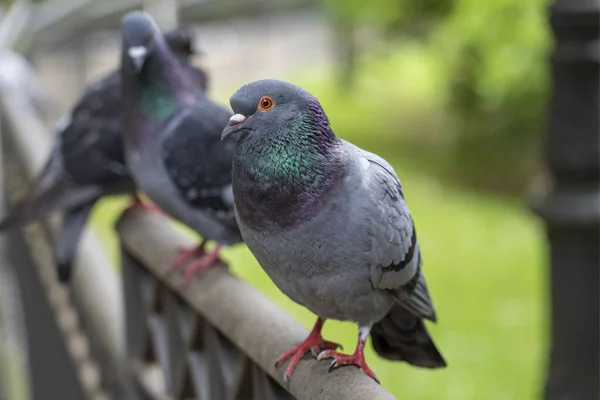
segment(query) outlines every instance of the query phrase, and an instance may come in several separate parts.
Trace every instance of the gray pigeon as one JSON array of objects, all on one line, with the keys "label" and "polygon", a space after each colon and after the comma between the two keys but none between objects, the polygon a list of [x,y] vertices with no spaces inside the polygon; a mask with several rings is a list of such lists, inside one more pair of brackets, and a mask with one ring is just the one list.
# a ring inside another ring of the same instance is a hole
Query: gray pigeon
[{"label": "gray pigeon", "polygon": [[[263,80],[245,85],[231,97],[230,103],[235,113],[222,134],[223,138],[239,136],[233,164],[233,188],[237,219],[244,241],[268,275],[281,290],[294,301],[306,307],[319,317],[308,338],[281,356],[278,363],[292,358],[283,376],[288,381],[301,357],[308,351],[318,352],[324,347],[317,359],[334,358],[330,368],[343,365],[358,365],[367,375],[378,380],[366,363],[362,351],[370,332],[376,353],[385,358],[404,361],[419,367],[439,368],[447,365],[430,337],[423,320],[436,321],[436,315],[421,269],[421,256],[414,226],[401,185],[392,167],[383,159],[336,137],[318,100],[299,87],[278,80]],[[360,328],[355,354],[345,355],[335,351],[337,344],[323,340],[320,329],[326,319],[355,321]]]},{"label": "gray pigeon", "polygon": [[[18,203],[0,223],[0,232],[20,226],[43,217],[51,212],[62,210],[63,214],[61,230],[56,247],[59,280],[63,282],[69,280],[73,261],[79,238],[94,204],[103,196],[116,194],[135,193],[135,187],[126,167],[123,153],[121,119],[120,115],[121,103],[121,84],[119,71],[115,71],[90,85],[72,110],[69,116],[65,116],[57,123],[55,139],[49,160],[23,200]],[[208,78],[204,72],[188,64],[188,58],[192,53],[192,38],[190,30],[178,29],[166,34],[168,45],[174,50],[178,60],[190,74],[195,84],[204,89]],[[143,206],[141,200],[136,195],[133,206]]]},{"label": "gray pigeon", "polygon": [[[138,187],[167,214],[192,228],[204,238],[200,245],[192,249],[182,249],[179,256],[172,261],[171,269],[175,268],[184,260],[193,255],[203,255],[187,267],[184,284],[188,283],[195,272],[204,270],[218,260],[218,253],[222,245],[232,245],[242,240],[235,218],[231,185],[231,169],[235,140],[220,141],[220,133],[230,120],[231,112],[213,102],[194,85],[186,71],[181,68],[166,45],[163,37],[151,17],[143,12],[136,11],[128,14],[122,19],[122,63],[121,67],[123,102],[123,114],[125,130],[124,143],[127,164]],[[217,241],[217,247],[204,255],[204,245],[207,239]]]}]

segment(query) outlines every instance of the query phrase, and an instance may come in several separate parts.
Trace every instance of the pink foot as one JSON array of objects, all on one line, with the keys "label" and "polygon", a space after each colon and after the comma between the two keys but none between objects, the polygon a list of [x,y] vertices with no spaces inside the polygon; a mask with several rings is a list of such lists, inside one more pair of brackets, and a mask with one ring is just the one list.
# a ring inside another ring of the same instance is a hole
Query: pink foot
[{"label": "pink foot", "polygon": [[133,196],[132,202],[124,211],[124,213],[135,211],[142,211],[153,212],[157,213],[162,214],[162,210],[152,203],[147,203],[143,202],[141,198],[137,194]]},{"label": "pink foot", "polygon": [[277,359],[276,366],[278,366],[291,357],[289,364],[284,373],[284,381],[288,383],[299,361],[306,353],[310,351],[314,354],[317,354],[321,352],[322,348],[332,349],[334,350],[342,346],[336,343],[324,340],[322,337],[321,332],[324,320],[320,318],[318,318],[310,334],[304,341],[293,347],[288,351],[283,354]]},{"label": "pink foot", "polygon": [[203,240],[201,243],[194,247],[190,248],[181,248],[179,251],[177,256],[173,258],[169,264],[168,268],[167,273],[170,273],[176,270],[180,267],[182,263],[190,258],[200,256],[204,254],[204,251],[206,240]]},{"label": "pink foot", "polygon": [[375,374],[368,366],[364,357],[364,348],[367,335],[368,337],[369,330],[364,330],[361,327],[359,339],[355,352],[351,355],[342,354],[335,351],[335,349],[322,351],[317,358],[319,361],[324,359],[333,358],[333,360],[329,368],[329,372],[338,367],[346,365],[355,365],[362,369],[364,373],[380,384],[379,380]]},{"label": "pink foot", "polygon": [[213,250],[209,252],[204,255],[199,259],[191,263],[186,269],[184,277],[184,281],[183,286],[185,287],[189,284],[196,273],[200,272],[205,271],[213,265],[218,262],[225,264],[221,260],[218,255],[222,245],[218,244]]}]

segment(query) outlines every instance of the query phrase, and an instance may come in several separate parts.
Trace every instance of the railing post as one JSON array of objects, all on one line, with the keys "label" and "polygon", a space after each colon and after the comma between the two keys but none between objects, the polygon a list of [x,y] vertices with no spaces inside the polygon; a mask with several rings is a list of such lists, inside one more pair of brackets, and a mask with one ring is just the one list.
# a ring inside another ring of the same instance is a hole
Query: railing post
[{"label": "railing post", "polygon": [[[0,400],[24,400],[30,398],[30,383],[27,373],[27,355],[24,318],[23,313],[22,294],[17,279],[14,266],[10,265],[8,254],[10,247],[6,236],[0,236]],[[0,115],[0,215],[5,215],[7,199],[5,175],[7,164],[4,159],[4,153],[2,131],[2,120]]]},{"label": "railing post", "polygon": [[599,31],[600,3],[596,0],[556,0],[550,10],[550,21],[557,44],[551,58],[552,94],[549,110],[549,129],[546,141],[546,159],[552,178],[551,191],[537,209],[545,221],[550,250],[551,328],[551,349],[545,399],[550,400],[599,398],[599,231],[600,220],[599,125]]}]

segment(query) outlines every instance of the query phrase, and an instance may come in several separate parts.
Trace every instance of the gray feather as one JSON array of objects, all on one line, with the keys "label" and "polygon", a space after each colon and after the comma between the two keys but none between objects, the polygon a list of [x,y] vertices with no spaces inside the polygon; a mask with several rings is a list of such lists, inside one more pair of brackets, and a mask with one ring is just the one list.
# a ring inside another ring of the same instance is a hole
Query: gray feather
[{"label": "gray feather", "polygon": [[52,212],[76,206],[94,200],[102,194],[102,188],[92,185],[78,185],[72,182],[62,166],[60,154],[55,147],[50,158],[24,198],[15,205],[0,223],[0,231],[21,226],[43,217]]},{"label": "gray feather", "polygon": [[375,269],[373,276],[373,282],[375,286],[381,289],[393,290],[393,296],[400,304],[417,317],[426,319],[436,322],[435,310],[427,289],[424,276],[420,270],[422,261],[414,224],[403,195],[401,184],[393,169],[386,161],[375,155],[361,150],[358,155],[367,159],[370,163],[366,173],[374,175],[381,188],[381,204],[378,208],[379,212],[379,219],[374,221],[373,245],[377,263],[380,269]]},{"label": "gray feather", "polygon": [[388,359],[408,362],[409,364],[425,368],[442,368],[446,366],[445,361],[433,342],[423,321],[399,306],[394,306],[384,318],[373,326],[371,333],[373,346],[376,352],[381,356]]},{"label": "gray feather", "polygon": [[68,281],[71,275],[73,263],[81,234],[89,216],[95,204],[95,200],[78,207],[65,211],[62,222],[62,226],[56,246],[56,258],[58,266],[58,275],[59,281],[64,282]]},{"label": "gray feather", "polygon": [[371,233],[373,260],[372,280],[375,287],[382,289],[396,289],[410,282],[414,277],[418,267],[418,260],[419,248],[416,238],[416,233],[410,212],[404,198],[400,182],[391,166],[380,157],[351,145],[347,144],[348,153],[354,157],[362,167],[360,171],[364,184],[370,191],[370,196],[361,197],[362,201],[369,200],[369,204],[363,205],[369,212],[371,224]]},{"label": "gray feather", "polygon": [[429,320],[433,322],[437,322],[437,318],[436,311],[428,291],[424,275],[421,272],[419,267],[418,273],[411,282],[395,292],[394,296],[401,306],[402,306],[417,317]]}]

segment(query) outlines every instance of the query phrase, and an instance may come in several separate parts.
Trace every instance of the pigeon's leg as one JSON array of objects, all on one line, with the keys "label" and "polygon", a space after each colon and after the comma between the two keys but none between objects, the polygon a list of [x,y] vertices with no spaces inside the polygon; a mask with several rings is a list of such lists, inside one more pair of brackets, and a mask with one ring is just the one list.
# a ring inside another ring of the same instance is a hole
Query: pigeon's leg
[{"label": "pigeon's leg", "polygon": [[199,259],[191,263],[186,269],[184,279],[184,286],[187,286],[190,282],[195,274],[198,272],[206,270],[214,264],[218,262],[223,263],[220,259],[218,255],[222,247],[222,244],[217,244],[213,250],[209,252],[204,255]]},{"label": "pigeon's leg", "polygon": [[321,318],[318,318],[310,334],[304,341],[293,347],[278,358],[276,364],[277,366],[284,362],[288,359],[291,358],[290,362],[284,373],[284,380],[288,382],[294,371],[296,366],[300,360],[307,352],[311,351],[314,353],[319,353],[323,347],[325,348],[334,350],[341,346],[336,343],[324,340],[321,334],[321,331],[325,320]]},{"label": "pigeon's leg", "polygon": [[146,203],[142,201],[138,194],[134,194],[132,199],[132,203],[124,210],[124,213],[135,211],[145,211],[154,212],[162,214],[162,211],[155,204],[151,203]]},{"label": "pigeon's leg", "polygon": [[326,350],[320,353],[317,359],[321,360],[329,358],[334,358],[330,366],[329,371],[333,370],[334,368],[346,365],[355,365],[362,369],[364,373],[379,383],[379,380],[373,371],[368,366],[364,357],[364,347],[368,336],[371,330],[371,325],[368,325],[359,327],[359,334],[358,343],[355,352],[351,355],[341,354],[333,350]]},{"label": "pigeon's leg", "polygon": [[197,246],[189,248],[183,248],[179,249],[177,256],[172,259],[169,265],[168,270],[169,273],[177,269],[181,266],[182,263],[192,257],[196,257],[204,254],[205,249],[205,245],[207,241],[206,239],[203,239]]}]

